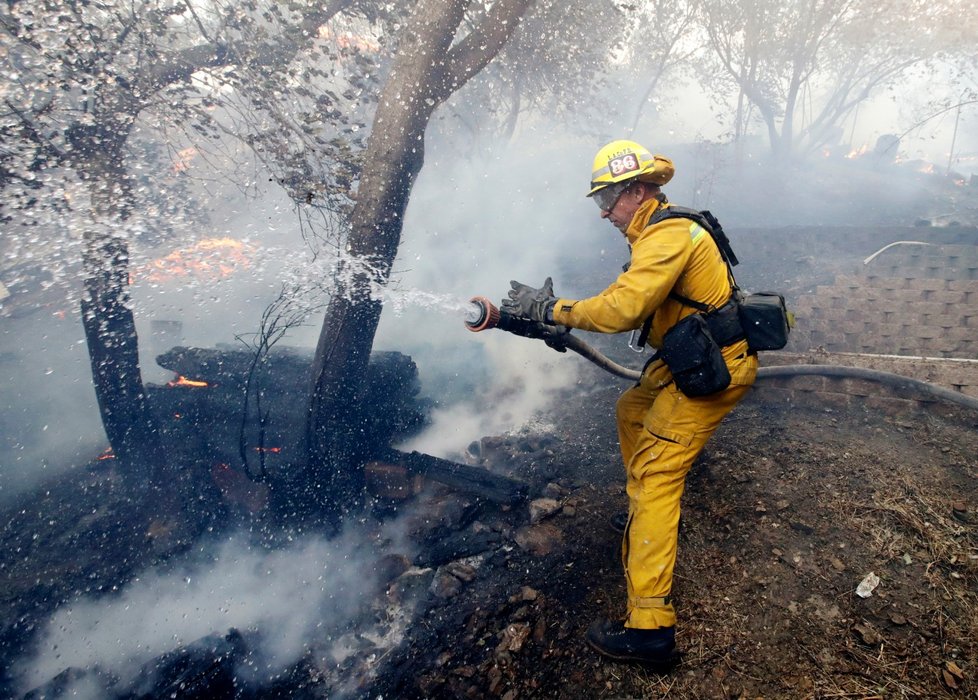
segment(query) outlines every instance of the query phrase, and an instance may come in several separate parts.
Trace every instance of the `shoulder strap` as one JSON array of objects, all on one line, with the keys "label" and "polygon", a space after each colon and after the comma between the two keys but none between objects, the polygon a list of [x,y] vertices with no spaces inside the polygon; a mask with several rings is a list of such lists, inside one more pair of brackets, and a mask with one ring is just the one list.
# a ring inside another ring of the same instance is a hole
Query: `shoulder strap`
[{"label": "shoulder strap", "polygon": [[[661,207],[655,212],[646,224],[646,228],[665,220],[673,218],[684,218],[695,222],[708,232],[716,245],[726,266],[730,283],[735,295],[738,288],[731,268],[740,263],[734,253],[727,237],[716,217],[708,210],[699,211],[685,207],[664,203]],[[694,308],[703,313],[715,311],[716,307],[690,299],[670,290],[669,297],[683,304]]]},{"label": "shoulder strap", "polygon": [[725,263],[731,268],[739,264],[738,260],[722,227],[714,215],[708,210],[699,211],[684,207],[664,203],[650,218],[645,227],[647,227],[671,218],[684,218],[694,221],[706,230],[713,239],[718,248]]},{"label": "shoulder strap", "polygon": [[695,308],[699,311],[704,313],[708,313],[716,310],[717,307],[696,301],[672,291],[667,295],[671,298],[685,305]]}]

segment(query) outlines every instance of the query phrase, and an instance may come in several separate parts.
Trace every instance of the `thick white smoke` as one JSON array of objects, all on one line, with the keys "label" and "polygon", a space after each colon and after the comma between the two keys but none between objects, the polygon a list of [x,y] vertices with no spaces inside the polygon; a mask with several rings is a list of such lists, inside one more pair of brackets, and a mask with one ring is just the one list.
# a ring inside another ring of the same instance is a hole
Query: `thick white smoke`
[{"label": "thick white smoke", "polygon": [[[39,635],[35,655],[20,661],[15,670],[23,692],[44,684],[68,668],[97,671],[99,678],[118,678],[117,688],[125,688],[147,662],[208,635],[224,635],[231,629],[260,633],[248,640],[257,643],[249,669],[241,669],[241,676],[255,675],[254,681],[268,680],[295,662],[311,648],[327,649],[333,636],[354,619],[361,605],[377,592],[378,582],[374,572],[380,552],[362,531],[330,540],[308,537],[287,548],[271,551],[250,546],[242,535],[201,551],[195,557],[165,572],[151,569],[141,573],[115,595],[83,599],[57,609]],[[91,673],[71,688],[66,697],[103,698],[108,690]]]}]

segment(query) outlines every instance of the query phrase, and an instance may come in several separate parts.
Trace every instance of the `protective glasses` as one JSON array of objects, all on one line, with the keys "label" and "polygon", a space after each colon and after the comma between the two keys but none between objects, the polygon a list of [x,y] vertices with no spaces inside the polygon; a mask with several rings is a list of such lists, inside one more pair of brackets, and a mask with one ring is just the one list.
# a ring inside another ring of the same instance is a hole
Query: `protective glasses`
[{"label": "protective glasses", "polygon": [[626,189],[630,186],[631,182],[624,182],[613,184],[600,190],[592,195],[592,197],[600,209],[605,212],[610,212],[614,207]]}]

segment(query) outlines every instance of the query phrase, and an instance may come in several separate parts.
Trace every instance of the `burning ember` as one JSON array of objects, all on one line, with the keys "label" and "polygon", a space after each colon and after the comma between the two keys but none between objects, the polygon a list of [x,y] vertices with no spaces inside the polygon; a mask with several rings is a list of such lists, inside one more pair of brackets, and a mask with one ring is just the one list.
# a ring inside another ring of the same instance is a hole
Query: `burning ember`
[{"label": "burning ember", "polygon": [[172,169],[174,173],[186,172],[189,168],[191,163],[198,153],[197,147],[188,147],[177,152],[173,162]]},{"label": "burning ember", "polygon": [[[209,383],[205,381],[191,380],[179,374],[176,379],[172,380],[167,383],[167,387],[205,387],[209,386]],[[178,413],[176,417],[180,417]]]},{"label": "burning ember", "polygon": [[282,451],[282,447],[255,447],[254,450],[260,453],[272,453],[276,454]]},{"label": "burning ember", "polygon": [[109,447],[98,456],[96,460],[101,461],[115,459],[115,456],[111,447]]},{"label": "burning ember", "polygon": [[227,278],[239,270],[251,267],[251,259],[256,250],[255,246],[228,237],[204,239],[190,246],[176,250],[163,257],[134,268],[131,281],[139,280],[159,283],[176,278],[191,277],[202,279],[216,279]]},{"label": "burning ember", "polygon": [[319,38],[334,42],[340,49],[347,50],[354,50],[366,53],[376,53],[380,51],[380,46],[378,42],[371,38],[357,35],[349,31],[335,31],[326,25],[319,27],[318,34]]}]

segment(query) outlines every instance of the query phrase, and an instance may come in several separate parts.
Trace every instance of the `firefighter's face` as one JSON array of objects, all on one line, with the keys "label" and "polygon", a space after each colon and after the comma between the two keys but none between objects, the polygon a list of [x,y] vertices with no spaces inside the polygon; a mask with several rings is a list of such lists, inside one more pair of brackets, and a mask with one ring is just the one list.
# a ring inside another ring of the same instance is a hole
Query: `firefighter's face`
[{"label": "firefighter's face", "polygon": [[607,210],[601,210],[601,217],[608,220],[624,235],[644,198],[645,188],[642,183],[634,183],[623,191],[611,208]]}]

